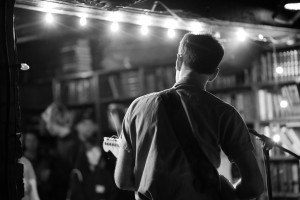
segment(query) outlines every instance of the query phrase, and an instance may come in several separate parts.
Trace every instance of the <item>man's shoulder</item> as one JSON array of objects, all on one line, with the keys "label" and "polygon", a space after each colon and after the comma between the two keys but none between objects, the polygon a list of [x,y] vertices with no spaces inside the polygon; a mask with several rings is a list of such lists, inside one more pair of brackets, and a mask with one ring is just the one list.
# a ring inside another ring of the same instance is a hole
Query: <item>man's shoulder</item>
[{"label": "man's shoulder", "polygon": [[149,105],[155,103],[157,103],[159,101],[160,97],[160,95],[162,91],[158,92],[155,92],[146,94],[139,97],[134,100],[131,105],[135,106],[140,105]]},{"label": "man's shoulder", "polygon": [[209,92],[205,91],[207,95],[207,101],[208,101],[212,103],[216,105],[214,106],[217,108],[219,108],[227,110],[231,110],[235,108],[232,105],[221,99],[215,95]]}]

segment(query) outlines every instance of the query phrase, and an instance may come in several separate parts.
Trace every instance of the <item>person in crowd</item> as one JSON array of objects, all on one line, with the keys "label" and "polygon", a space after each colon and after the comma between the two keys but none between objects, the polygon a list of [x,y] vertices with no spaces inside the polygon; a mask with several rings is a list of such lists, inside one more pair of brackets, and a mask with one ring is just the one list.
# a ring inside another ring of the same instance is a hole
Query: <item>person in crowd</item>
[{"label": "person in crowd", "polygon": [[29,131],[25,132],[23,137],[24,151],[24,156],[28,159],[29,159],[33,166],[35,170],[36,168],[39,157],[39,144],[40,142],[38,133],[37,133],[33,131]]},{"label": "person in crowd", "polygon": [[[121,189],[135,191],[135,199],[140,200],[148,199],[155,200],[166,199],[179,200],[190,199],[188,200],[249,199],[259,197],[264,190],[263,180],[254,152],[254,148],[250,138],[248,129],[244,121],[235,108],[206,91],[206,84],[216,78],[219,71],[219,65],[225,52],[219,41],[209,34],[197,34],[187,33],[182,39],[179,45],[176,63],[176,84],[168,90],[149,94],[138,98],[132,102],[126,113],[123,123],[121,136],[119,140],[119,147],[114,175],[116,185]],[[221,148],[230,160],[237,165],[241,175],[241,180],[234,186],[221,176],[214,174],[212,168],[217,169],[220,164],[220,156]],[[181,127],[185,122],[184,117],[188,118],[186,126],[192,130],[190,135],[184,131],[178,134],[175,127]],[[173,113],[176,118],[170,115],[170,104],[176,111],[181,105],[183,112]],[[192,162],[189,158],[194,155],[202,155],[200,162]],[[186,151],[190,144],[197,143],[197,151]],[[181,138],[196,138],[184,144],[178,138],[181,133]],[[203,164],[200,166],[194,166],[199,163]]]},{"label": "person in crowd", "polygon": [[115,200],[117,196],[117,188],[114,183],[113,174],[106,168],[106,164],[105,159],[103,159],[102,151],[98,144],[93,140],[86,143],[85,149],[77,164],[77,166],[73,169],[72,173],[69,194],[69,200]]},{"label": "person in crowd", "polygon": [[49,200],[49,194],[51,194],[51,186],[49,182],[49,178],[51,171],[51,157],[48,152],[43,146],[43,142],[42,138],[38,132],[34,130],[27,130],[29,131],[25,131],[22,135],[22,142],[24,150],[24,157],[28,159],[32,165],[36,176],[36,181],[39,197],[44,200]]},{"label": "person in crowd", "polygon": [[23,164],[24,168],[23,169],[23,174],[24,192],[24,197],[21,199],[24,200],[40,200],[37,188],[37,184],[36,177],[33,167],[30,161],[26,157],[22,156],[19,160],[20,163]]},{"label": "person in crowd", "polygon": [[56,139],[54,149],[52,153],[51,171],[49,177],[49,181],[51,185],[51,189],[52,191],[50,199],[61,200],[66,200],[70,179],[70,174],[75,165],[75,163],[79,154],[79,150],[78,145],[80,145],[80,142],[74,130],[74,114],[63,105],[59,103],[54,102],[48,106],[46,110],[42,113],[42,117],[47,131],[50,135]]},{"label": "person in crowd", "polygon": [[68,197],[69,200],[115,200],[117,196],[117,188],[115,185],[112,172],[107,169],[106,162],[103,156],[102,150],[99,145],[100,145],[100,140],[98,127],[92,116],[88,113],[83,113],[80,119],[76,124],[75,128],[82,143],[81,148],[81,152],[76,163],[75,167],[72,171],[71,176],[70,187]]}]

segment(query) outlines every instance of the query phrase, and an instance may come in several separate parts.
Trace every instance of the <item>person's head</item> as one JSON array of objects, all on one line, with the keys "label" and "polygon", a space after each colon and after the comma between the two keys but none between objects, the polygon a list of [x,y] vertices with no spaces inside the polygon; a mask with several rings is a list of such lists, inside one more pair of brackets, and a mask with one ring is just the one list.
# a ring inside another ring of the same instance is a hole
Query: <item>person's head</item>
[{"label": "person's head", "polygon": [[23,141],[23,146],[25,150],[25,151],[36,152],[38,148],[39,142],[39,137],[37,133],[33,131],[29,131],[22,134],[24,135],[22,137]]},{"label": "person's head", "polygon": [[213,75],[218,73],[218,67],[222,59],[224,54],[224,50],[222,46],[219,41],[209,34],[196,34],[188,33],[184,35],[181,41],[178,49],[178,53],[177,57],[176,66],[177,71],[181,69],[182,64],[183,64],[192,71],[200,74],[209,75]]},{"label": "person's head", "polygon": [[85,142],[91,138],[98,135],[99,128],[94,118],[94,116],[91,110],[84,110],[86,111],[82,111],[79,115],[77,121],[75,125],[75,129],[78,135],[78,137],[81,141]]},{"label": "person's head", "polygon": [[99,146],[95,145],[91,145],[91,146],[87,148],[86,153],[86,155],[89,165],[93,167],[99,164],[99,160],[101,159],[102,153],[101,148]]},{"label": "person's head", "polygon": [[51,103],[47,108],[42,114],[41,116],[45,124],[47,131],[53,136],[63,137],[68,134],[70,133],[71,126],[73,125],[73,116],[72,112],[68,110],[65,106],[59,103]]}]

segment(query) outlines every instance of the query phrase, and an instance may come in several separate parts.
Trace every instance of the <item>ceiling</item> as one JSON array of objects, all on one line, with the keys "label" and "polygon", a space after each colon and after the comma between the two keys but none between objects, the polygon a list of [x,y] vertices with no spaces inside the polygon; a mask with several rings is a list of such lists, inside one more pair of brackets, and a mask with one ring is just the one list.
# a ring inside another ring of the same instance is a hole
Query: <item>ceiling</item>
[{"label": "ceiling", "polygon": [[[300,13],[296,11],[288,11],[283,8],[284,4],[287,0],[161,0],[155,7],[155,11],[167,11],[162,5],[163,4],[171,10],[180,10],[184,11],[192,16],[195,16],[213,19],[228,21],[242,22],[254,24],[262,24],[267,25],[300,28]],[[152,0],[44,0],[40,1],[36,0],[17,0],[17,5],[25,4],[30,5],[39,5],[45,2],[61,3],[63,5],[70,5],[74,7],[87,7],[102,10],[122,9],[127,8],[126,6],[143,9],[151,10],[156,1]]]},{"label": "ceiling", "polygon": [[[256,54],[252,52],[259,52],[264,45],[268,48],[273,45],[287,45],[287,41],[294,41],[293,45],[300,45],[300,12],[284,11],[282,1],[276,0],[242,0],[203,0],[199,1],[195,0],[163,0],[155,5],[155,1],[151,0],[142,1],[128,0],[123,0],[123,6],[118,7],[114,7],[116,4],[103,4],[103,2],[113,2],[117,3],[121,1],[115,0],[108,1],[94,0],[16,0],[15,18],[16,30],[19,44],[25,44],[27,49],[29,45],[27,43],[44,40],[50,38],[63,38],[70,37],[70,34],[77,33],[83,35],[101,34],[107,21],[106,16],[111,13],[110,9],[117,9],[124,14],[122,21],[128,24],[138,24],[137,20],[146,13],[153,18],[153,26],[162,27],[163,20],[170,18],[176,18],[179,22],[179,29],[186,29],[187,23],[196,20],[204,23],[208,28],[220,31],[223,37],[227,55],[226,53],[223,65],[228,66],[227,69],[237,69],[242,67],[248,67]],[[61,17],[60,26],[55,28],[46,28],[41,21],[42,11],[44,2],[49,3],[54,3],[57,7],[56,11]],[[245,28],[252,37],[252,41],[245,45],[234,45],[232,41],[228,39],[239,26]],[[84,10],[93,21],[93,25],[89,29],[81,30],[74,23],[72,19],[75,15]],[[139,47],[146,47],[142,44],[136,45],[138,39],[124,36],[123,43],[134,48],[132,52],[140,52]],[[257,41],[257,34],[262,34],[267,36],[264,41]],[[124,46],[124,51],[119,49],[119,57],[121,57],[129,51]],[[174,61],[172,55],[177,53],[172,50],[169,60]],[[115,52],[116,46],[110,46],[110,52]],[[157,48],[161,48],[161,42],[156,42]],[[134,2],[138,2],[127,7],[123,7]],[[153,56],[156,51],[153,43]],[[150,55],[139,55],[142,58]],[[124,41],[128,38],[131,38],[126,42]],[[177,45],[173,45],[175,49]]]}]

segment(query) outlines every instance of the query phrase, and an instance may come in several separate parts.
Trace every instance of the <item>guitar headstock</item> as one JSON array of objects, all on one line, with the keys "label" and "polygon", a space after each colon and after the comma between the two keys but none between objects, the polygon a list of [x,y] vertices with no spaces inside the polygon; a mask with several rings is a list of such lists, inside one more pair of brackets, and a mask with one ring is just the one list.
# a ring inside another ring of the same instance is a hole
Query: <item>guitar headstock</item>
[{"label": "guitar headstock", "polygon": [[103,144],[103,149],[105,152],[109,152],[110,150],[117,158],[119,147],[119,138],[111,137],[104,137]]}]

